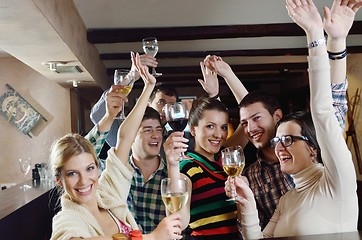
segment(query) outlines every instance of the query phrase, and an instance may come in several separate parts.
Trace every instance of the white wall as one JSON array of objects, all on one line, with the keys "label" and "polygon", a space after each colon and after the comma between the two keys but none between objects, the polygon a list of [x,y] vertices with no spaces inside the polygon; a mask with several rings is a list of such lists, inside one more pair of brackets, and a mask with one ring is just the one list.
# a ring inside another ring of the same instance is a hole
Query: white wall
[{"label": "white wall", "polygon": [[[0,113],[0,184],[5,183],[18,183],[25,180],[19,168],[18,159],[21,157],[31,157],[34,164],[48,161],[49,148],[53,140],[65,134],[70,131],[70,101],[69,90],[62,87],[54,82],[51,81],[18,60],[12,57],[0,58],[0,95],[7,91],[5,84],[9,84],[43,115],[45,116],[48,122],[42,121],[36,126],[33,132],[34,136],[31,138],[21,132]],[[31,179],[31,172],[26,178]]]}]

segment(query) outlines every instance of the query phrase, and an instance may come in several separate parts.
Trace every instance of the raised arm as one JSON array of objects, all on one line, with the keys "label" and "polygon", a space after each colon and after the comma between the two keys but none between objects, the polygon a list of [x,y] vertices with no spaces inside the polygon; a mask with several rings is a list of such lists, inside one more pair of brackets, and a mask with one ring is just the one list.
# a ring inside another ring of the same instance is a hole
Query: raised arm
[{"label": "raised arm", "polygon": [[223,77],[231,90],[238,104],[243,99],[248,92],[247,90],[232,70],[229,64],[228,64],[219,56],[207,56],[204,61],[204,65],[212,71]]},{"label": "raised arm", "polygon": [[[311,111],[316,131],[317,139],[321,149],[322,158],[326,171],[326,176],[333,184],[329,185],[332,189],[327,190],[333,193],[336,199],[340,197],[347,197],[354,193],[355,195],[355,173],[351,155],[346,145],[342,134],[338,126],[334,113],[331,94],[329,90],[331,77],[330,78],[329,62],[325,44],[321,41],[317,43],[323,37],[323,25],[322,20],[318,18],[319,14],[315,8],[314,3],[310,0],[305,3],[302,1],[287,1],[288,10],[294,21],[306,31],[308,43],[316,43],[314,46],[309,49],[309,55],[308,59],[309,67],[308,69],[309,75],[311,98]],[[332,8],[343,8],[343,14],[339,17],[344,18],[353,17],[362,4],[354,4],[348,1],[335,0]],[[324,11],[327,17],[324,21],[328,21],[329,9],[325,6]],[[313,24],[307,21],[313,17]]]},{"label": "raised arm", "polygon": [[139,54],[132,53],[132,60],[137,68],[137,70],[140,74],[144,82],[144,87],[142,92],[134,107],[123,122],[120,127],[117,134],[117,143],[114,151],[117,157],[125,164],[127,163],[130,150],[137,133],[137,131],[141,123],[143,115],[147,106],[149,98],[155,85],[156,80],[149,72],[147,66],[142,65]]},{"label": "raised arm", "polygon": [[[335,114],[343,131],[345,129],[346,121],[346,116],[348,108],[347,105],[346,94],[348,83],[346,73],[346,64],[347,56],[346,39],[349,31],[353,23],[354,15],[345,10],[345,6],[349,1],[335,1],[333,4],[331,9],[325,8],[324,28],[328,35],[327,44],[327,49],[329,57],[330,68],[331,75],[332,91],[333,105],[335,109]],[[353,7],[359,7],[357,5]]]}]

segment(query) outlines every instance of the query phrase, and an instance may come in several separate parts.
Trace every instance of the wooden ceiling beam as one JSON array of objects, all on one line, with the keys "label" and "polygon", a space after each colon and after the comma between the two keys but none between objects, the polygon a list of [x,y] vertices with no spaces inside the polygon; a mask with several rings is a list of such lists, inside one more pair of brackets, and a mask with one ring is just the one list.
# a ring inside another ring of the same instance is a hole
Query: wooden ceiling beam
[{"label": "wooden ceiling beam", "polygon": [[[277,23],[275,24],[265,24],[243,25],[225,25],[205,26],[183,27],[142,28],[100,29],[89,29],[87,32],[87,38],[89,42],[94,44],[109,43],[134,42],[139,42],[143,38],[149,36],[154,36],[160,41],[192,40],[209,39],[236,38],[267,37],[290,36],[304,36],[305,34],[303,30],[294,23]],[[350,35],[357,34],[362,34],[362,21],[355,21],[349,33]]]},{"label": "wooden ceiling beam", "polygon": [[[308,54],[307,48],[289,48],[284,49],[266,49],[244,50],[227,50],[205,51],[195,51],[173,52],[160,52],[156,55],[158,59],[193,58],[203,58],[208,55],[215,55],[225,57],[242,57],[249,56],[247,57],[263,56],[303,56]],[[129,53],[103,53],[99,55],[101,60],[129,60]],[[362,53],[362,46],[348,46],[347,49],[349,53]]]},{"label": "wooden ceiling beam", "polygon": [[[281,72],[295,70],[306,70],[308,66],[307,62],[300,62],[296,63],[284,63],[262,64],[253,64],[235,65],[231,65],[231,67],[235,73],[250,72],[255,72],[272,71]],[[200,66],[176,66],[174,67],[158,67],[156,71],[163,73],[167,73],[167,78],[173,74],[178,74],[178,75],[187,73],[188,74],[201,74]],[[113,75],[115,68],[108,68],[107,71],[108,75]],[[160,77],[163,78],[163,76]]]}]

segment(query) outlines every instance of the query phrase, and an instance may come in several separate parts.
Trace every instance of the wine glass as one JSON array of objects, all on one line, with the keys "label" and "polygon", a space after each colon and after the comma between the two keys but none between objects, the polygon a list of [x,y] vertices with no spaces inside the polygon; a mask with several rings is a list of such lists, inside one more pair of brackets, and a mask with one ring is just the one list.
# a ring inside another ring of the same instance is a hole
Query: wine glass
[{"label": "wine glass", "polygon": [[[229,147],[224,149],[221,151],[222,159],[222,165],[224,170],[227,174],[229,176],[235,179],[236,176],[240,174],[243,170],[245,165],[245,158],[242,147],[240,146],[232,146],[234,147]],[[233,198],[231,198],[226,201],[234,201],[237,199]],[[234,186],[233,191],[235,191],[235,187]]]},{"label": "wine glass", "polygon": [[[187,125],[189,116],[189,111],[186,103],[182,102],[175,102],[177,103],[167,104],[165,105],[164,110],[166,120],[170,126],[174,131],[183,131]],[[182,160],[191,159],[191,157],[187,156],[182,152],[179,159],[180,161]]]},{"label": "wine glass", "polygon": [[[145,53],[154,57],[155,57],[158,51],[158,42],[156,38],[154,37],[150,37],[148,38],[144,38],[143,41],[142,39],[143,49]],[[152,74],[154,77],[158,77],[162,75],[162,73],[157,73],[155,68],[152,68]]]},{"label": "wine glass", "polygon": [[[116,69],[114,73],[114,84],[123,86],[123,88],[117,91],[126,95],[127,97],[130,92],[131,92],[133,85],[135,81],[135,72],[124,69]],[[122,105],[122,109],[120,113],[116,118],[116,119],[120,119],[122,122],[125,118],[124,106],[124,102]]]},{"label": "wine glass", "polygon": [[177,179],[165,178],[161,180],[161,193],[162,199],[168,211],[172,213],[174,213],[180,210],[186,203],[188,199],[188,194],[187,183],[186,179],[180,179],[182,178]]},{"label": "wine glass", "polygon": [[[26,182],[26,177],[29,172],[31,169],[31,158],[21,158],[20,157],[19,162],[20,169],[24,175],[24,182],[25,180]],[[19,188],[21,188],[25,191],[26,190],[32,187],[25,182],[24,183],[24,185]]]}]

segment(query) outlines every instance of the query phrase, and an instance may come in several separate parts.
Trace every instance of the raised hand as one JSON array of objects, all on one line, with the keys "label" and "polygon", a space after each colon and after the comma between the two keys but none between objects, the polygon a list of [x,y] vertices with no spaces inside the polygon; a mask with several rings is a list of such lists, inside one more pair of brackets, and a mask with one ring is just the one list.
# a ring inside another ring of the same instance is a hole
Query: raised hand
[{"label": "raised hand", "polygon": [[202,79],[198,79],[198,81],[206,92],[207,92],[209,97],[213,97],[218,95],[219,91],[219,84],[217,76],[215,71],[213,71],[208,67],[206,66],[204,62],[200,62],[200,65],[203,76],[203,81]]},{"label": "raised hand", "polygon": [[154,76],[151,76],[153,75],[149,73],[149,69],[147,65],[143,65],[139,53],[134,54],[136,53],[131,52],[132,62],[132,63],[135,67],[136,71],[139,72],[140,75],[144,81],[145,84],[155,84],[156,82],[156,80]]},{"label": "raised hand", "polygon": [[320,15],[317,9],[312,0],[286,0],[286,6],[289,15],[295,23],[299,25],[307,34],[313,32],[314,30],[318,31],[319,29],[323,28],[323,23]]},{"label": "raised hand", "polygon": [[[144,55],[140,55],[140,61],[142,65],[155,68],[158,66],[158,63],[155,57],[152,56],[147,54],[142,54]],[[136,75],[135,73],[136,76],[135,76],[137,80],[140,78],[140,74],[137,69],[134,61],[132,61],[132,63],[131,70],[135,71]],[[132,56],[132,51],[131,53],[131,58]]]},{"label": "raised hand", "polygon": [[324,23],[324,29],[327,33],[329,38],[339,39],[340,38],[346,38],[351,27],[353,23],[355,15],[362,5],[362,3],[355,0],[345,1],[347,0],[335,0],[330,10],[327,6],[324,9],[324,16],[325,14]]}]

